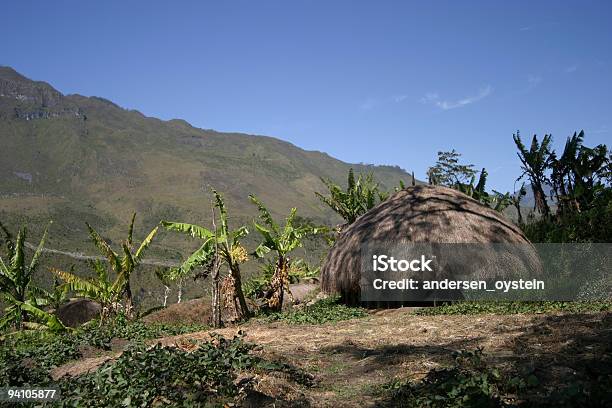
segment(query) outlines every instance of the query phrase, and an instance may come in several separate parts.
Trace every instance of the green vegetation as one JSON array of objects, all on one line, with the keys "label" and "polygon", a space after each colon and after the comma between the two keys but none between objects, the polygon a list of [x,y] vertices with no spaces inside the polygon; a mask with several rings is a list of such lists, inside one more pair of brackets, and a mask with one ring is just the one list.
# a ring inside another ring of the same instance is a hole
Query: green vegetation
[{"label": "green vegetation", "polygon": [[474,169],[474,164],[464,164],[460,163],[461,154],[457,152],[453,149],[451,152],[439,151],[438,154],[438,158],[436,164],[428,169],[427,173],[429,183],[433,185],[441,185],[449,187],[453,187],[460,184],[468,183],[477,173]]},{"label": "green vegetation", "polygon": [[199,249],[190,255],[176,271],[181,276],[187,276],[192,273],[194,269],[204,267],[203,278],[212,274],[213,286],[213,320],[215,327],[220,326],[219,297],[219,269],[221,261],[228,267],[229,273],[224,285],[225,295],[234,309],[239,320],[250,317],[251,313],[248,308],[243,292],[240,265],[248,259],[246,251],[239,241],[249,233],[244,225],[233,231],[229,229],[227,212],[223,198],[217,191],[212,190],[215,197],[215,208],[219,209],[220,224],[218,228],[213,218],[214,231],[192,224],[162,221],[162,225],[168,230],[180,232],[201,239],[203,242]]},{"label": "green vegetation", "polygon": [[217,337],[210,341],[197,344],[193,352],[174,347],[164,347],[159,344],[151,348],[141,345],[128,348],[116,361],[106,364],[96,371],[61,383],[62,399],[58,406],[106,407],[129,406],[151,406],[151,404],[161,404],[173,406],[196,406],[207,403],[211,406],[222,406],[225,402],[229,402],[241,391],[234,382],[240,370],[253,368],[256,361],[249,353],[251,347],[238,337],[228,341],[221,337]]},{"label": "green vegetation", "polygon": [[511,302],[501,301],[497,302],[493,301],[465,301],[434,307],[430,307],[418,309],[415,313],[418,315],[465,315],[488,314],[509,314],[532,313],[546,313],[565,312],[574,313],[597,312],[612,311],[612,302],[529,302],[519,301]]},{"label": "green vegetation", "polygon": [[[490,193],[486,191],[486,182],[488,174],[485,168],[480,171],[478,180],[476,183],[476,176],[478,172],[474,170],[474,165],[460,163],[461,154],[454,150],[449,152],[439,151],[436,164],[428,169],[428,175],[429,183],[433,185],[441,185],[456,189],[490,207],[500,212],[515,202],[509,193],[503,194],[494,190]],[[518,195],[520,204],[520,199],[521,195]]]},{"label": "green vegetation", "polygon": [[133,309],[133,299],[130,281],[133,272],[140,264],[145,253],[157,232],[158,227],[154,228],[134,251],[133,232],[136,213],[134,213],[129,226],[127,239],[121,244],[123,254],[121,258],[98,233],[94,228],[87,224],[91,240],[106,259],[116,277],[114,281],[109,281],[109,275],[106,269],[106,265],[99,261],[94,261],[90,263],[97,275],[97,279],[85,279],[71,273],[55,269],[53,271],[58,277],[65,281],[69,288],[83,296],[100,302],[102,308],[100,318],[102,322],[108,317],[117,313],[122,305],[118,302],[121,296],[125,296],[125,303],[123,307],[127,316],[132,318],[134,314]]},{"label": "green vegetation", "polygon": [[290,324],[320,324],[366,317],[368,314],[366,310],[358,307],[349,307],[342,304],[338,303],[339,298],[335,297],[330,297],[316,301],[311,305],[307,305],[298,309],[292,309],[288,311],[280,313],[272,313],[263,318],[267,321],[281,321]]},{"label": "green vegetation", "polygon": [[264,225],[254,222],[255,227],[262,237],[263,240],[256,249],[255,253],[257,257],[262,258],[270,252],[274,252],[274,257],[272,262],[274,265],[274,272],[270,279],[270,292],[266,297],[268,300],[268,307],[273,311],[280,311],[282,308],[285,289],[290,297],[292,296],[289,287],[289,273],[291,265],[291,261],[288,256],[295,249],[303,245],[303,240],[308,234],[318,234],[318,228],[305,225],[296,225],[295,220],[297,209],[292,208],[284,226],[280,227],[264,204],[251,194],[250,199],[259,209],[260,219]]},{"label": "green vegetation", "polygon": [[517,154],[522,164],[523,173],[517,180],[527,176],[531,184],[534,196],[536,209],[547,218],[550,213],[550,211],[544,190],[547,180],[545,172],[550,165],[551,156],[550,147],[553,138],[549,135],[545,135],[541,143],[538,140],[536,135],[534,135],[529,150],[523,144],[518,132],[512,136],[519,151]]},{"label": "green vegetation", "polygon": [[[529,151],[524,147],[518,133],[514,137],[523,167],[523,173],[519,179],[527,175],[531,183],[536,201],[535,205],[542,217],[523,226],[526,234],[533,242],[612,242],[612,154],[604,144],[591,148],[584,146],[584,131],[567,138],[563,153],[559,156],[550,147],[552,140],[551,135],[545,135],[540,144],[535,134]],[[551,185],[553,199],[556,206],[556,212],[553,216],[543,191],[543,185]]]},{"label": "green vegetation", "polygon": [[503,371],[498,368],[491,368],[481,347],[474,350],[462,350],[453,354],[454,361],[450,366],[429,371],[425,377],[418,381],[393,381],[385,385],[379,391],[385,398],[380,405],[384,407],[429,408],[468,408],[539,407],[608,407],[612,400],[609,390],[612,380],[609,376],[597,377],[588,382],[578,381],[569,382],[560,388],[539,392],[540,379],[533,371],[521,372]]},{"label": "green vegetation", "polygon": [[501,407],[512,406],[512,399],[505,398],[507,394],[514,394],[518,391],[538,384],[538,379],[534,375],[524,378],[519,376],[511,377],[504,376],[498,369],[489,367],[485,361],[481,348],[471,351],[462,350],[454,354],[454,363],[449,367],[431,370],[422,380],[409,382],[392,382],[382,389],[387,392],[389,404],[384,406],[424,408],[466,408]]},{"label": "green vegetation", "polygon": [[[136,321],[131,281],[149,248],[165,260],[154,276],[164,285],[164,307],[172,284],[177,284],[179,303],[188,277],[212,277],[212,326],[221,327],[221,306],[232,307],[239,323],[253,315],[244,296],[265,300],[263,320],[297,325],[330,323],[369,316],[366,310],[338,304],[338,298],[327,298],[281,312],[286,294],[292,297],[288,284],[317,277],[319,268],[294,255],[308,237],[330,228],[315,226],[320,222],[332,224],[341,218],[348,224],[389,197],[388,191],[405,188],[401,178],[408,176],[398,168],[359,166],[357,178],[352,167],[321,154],[301,150],[281,141],[198,130],[181,121],[162,122],[128,112],[105,100],[77,96],[64,97],[47,85],[31,83],[31,92],[42,92],[57,103],[57,111],[39,110],[34,104],[1,105],[2,110],[16,115],[0,115],[0,161],[10,175],[0,180],[0,217],[18,223],[29,220],[35,226],[50,218],[56,220],[59,230],[52,238],[68,257],[88,259],[95,276],[85,277],[81,271],[52,268],[53,284],[41,289],[34,285],[48,230],[27,262],[26,228],[21,228],[15,240],[2,224],[4,250],[0,257],[0,294],[5,314],[0,318],[0,386],[45,385],[51,383],[50,369],[92,353],[96,355],[117,350],[117,339],[129,347],[116,359],[95,371],[60,381],[63,400],[57,406],[191,406],[228,404],[252,385],[249,380],[237,381],[242,371],[281,371],[307,381],[309,376],[284,363],[271,363],[251,355],[252,347],[238,337],[231,340],[216,336],[211,341],[183,347],[145,346],[146,340],[203,329],[203,326],[165,326]],[[612,157],[604,144],[591,148],[584,145],[584,132],[574,133],[559,156],[552,148],[552,136],[546,134],[541,141],[534,135],[528,148],[518,132],[513,137],[523,169],[518,180],[528,179],[539,217],[522,218],[521,199],[527,194],[524,184],[517,194],[486,191],[487,172],[462,163],[457,151],[438,152],[438,162],[428,172],[429,182],[454,188],[500,212],[512,204],[518,212],[518,224],[533,242],[612,242]],[[389,384],[389,403],[418,407],[476,407],[514,405],[514,396],[539,384],[536,376],[504,373],[487,365],[480,349],[455,354],[454,365],[429,371],[422,381]],[[612,311],[612,302],[464,302],[419,310],[416,315],[555,313],[583,313]],[[171,265],[190,244],[170,234],[157,238],[157,225],[138,246],[133,241],[136,212],[117,253],[111,248],[119,233],[118,217],[136,207],[147,223],[158,225],[161,220],[199,217],[210,229],[192,223],[161,221],[166,229],[200,239],[200,246],[176,267]],[[52,312],[66,302],[72,293],[101,303],[99,319],[69,331]],[[574,383],[553,398],[560,404],[584,405],[589,398],[605,403],[610,376]],[[225,198],[215,190],[210,214],[200,194],[202,178],[224,187],[236,209],[233,220],[241,227],[230,230]],[[255,247],[254,255],[265,260],[263,273],[242,284],[242,265],[248,260],[247,247]],[[102,257],[91,259],[80,253],[82,220]],[[244,224],[256,214],[248,205],[247,195],[256,206],[260,221],[254,223],[259,239],[249,235]],[[306,215],[302,220],[291,203],[300,202]],[[346,190],[335,182],[348,170]],[[283,226],[275,220],[291,208]],[[341,364],[329,368],[334,374],[342,374]],[[23,201],[33,210],[22,214]],[[327,186],[328,196],[314,191]],[[30,83],[25,77],[11,75],[19,81]],[[227,269],[221,282],[221,265]]]},{"label": "green vegetation", "polygon": [[25,328],[38,328],[42,322],[50,331],[62,331],[67,330],[56,316],[43,310],[37,302],[36,293],[40,293],[31,283],[34,274],[38,267],[47,234],[47,229],[43,234],[39,244],[30,262],[26,262],[24,250],[27,232],[24,226],[20,231],[14,241],[12,235],[1,223],[0,228],[5,235],[4,242],[7,255],[6,262],[0,256],[0,299],[8,305],[4,311],[4,315],[0,319],[0,331],[13,327],[18,330]]},{"label": "green vegetation", "polygon": [[207,326],[173,326],[158,324],[145,324],[140,321],[128,321],[124,314],[120,314],[111,321],[107,321],[104,325],[99,325],[94,321],[74,331],[60,334],[54,334],[44,331],[35,331],[19,332],[0,338],[0,385],[5,386],[21,386],[27,384],[44,384],[49,382],[49,370],[65,363],[83,357],[82,350],[86,348],[95,348],[100,353],[111,350],[113,340],[121,339],[133,344],[137,344],[146,340],[204,330]]},{"label": "green vegetation", "polygon": [[[384,200],[388,195],[379,189],[379,184],[375,182],[372,174],[360,175],[355,179],[354,173],[352,168],[349,169],[346,191],[329,179],[322,178],[321,180],[329,190],[329,196],[325,196],[320,193],[316,192],[317,197],[345,220],[347,224],[351,224],[360,216],[372,208],[379,202]],[[400,179],[400,185],[404,184]]]}]

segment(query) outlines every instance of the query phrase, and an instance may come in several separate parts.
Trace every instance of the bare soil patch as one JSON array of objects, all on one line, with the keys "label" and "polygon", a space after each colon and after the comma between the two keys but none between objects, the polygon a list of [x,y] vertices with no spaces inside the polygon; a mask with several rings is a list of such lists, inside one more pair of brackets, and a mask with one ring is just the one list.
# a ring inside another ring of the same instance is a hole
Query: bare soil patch
[{"label": "bare soil patch", "polygon": [[[612,366],[612,313],[564,314],[550,314],[418,316],[405,309],[376,311],[366,318],[320,325],[293,325],[253,321],[243,325],[216,330],[221,335],[231,337],[241,330],[246,333],[246,340],[260,346],[257,352],[268,359],[286,362],[315,376],[314,386],[298,385],[290,379],[258,375],[256,390],[265,395],[260,402],[269,404],[293,401],[295,405],[325,407],[376,406],[381,398],[382,385],[394,380],[421,379],[430,369],[450,364],[453,351],[483,347],[489,362],[503,370],[529,370],[541,379],[540,393],[580,378],[595,367]],[[105,361],[106,357],[83,360],[58,368],[54,374],[76,375],[89,371]],[[205,331],[155,340],[167,345],[182,345],[193,340],[208,340],[211,333]]]}]

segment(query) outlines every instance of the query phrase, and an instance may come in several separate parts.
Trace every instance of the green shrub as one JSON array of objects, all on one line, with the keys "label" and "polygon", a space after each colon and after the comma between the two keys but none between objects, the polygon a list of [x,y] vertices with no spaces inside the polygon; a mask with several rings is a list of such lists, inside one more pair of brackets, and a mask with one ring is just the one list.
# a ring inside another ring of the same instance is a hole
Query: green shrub
[{"label": "green shrub", "polygon": [[335,322],[368,316],[367,312],[364,308],[351,307],[338,303],[339,297],[331,297],[317,301],[311,305],[300,308],[296,308],[280,313],[274,313],[270,314],[265,317],[265,321],[282,321],[291,324],[320,324],[330,322]]},{"label": "green shrub", "polygon": [[123,315],[119,315],[115,320],[101,327],[94,321],[83,327],[72,332],[59,334],[37,331],[21,332],[4,338],[0,343],[0,385],[20,386],[26,384],[38,384],[45,383],[48,379],[48,371],[69,361],[82,357],[81,349],[86,346],[93,347],[104,350],[110,350],[112,339],[125,339],[133,343],[140,343],[146,340],[204,330],[206,326],[193,325],[177,326],[158,324],[145,324],[139,321],[129,322]]},{"label": "green shrub", "polygon": [[421,381],[393,382],[382,388],[387,394],[387,406],[402,407],[455,408],[474,407],[472,408],[501,407],[510,406],[502,397],[508,392],[526,388],[537,384],[537,379],[534,375],[526,379],[518,377],[509,378],[505,377],[495,368],[490,368],[483,359],[482,347],[472,351],[460,351],[454,354],[454,362],[452,366],[440,369],[431,370]]},{"label": "green shrub", "polygon": [[197,344],[198,348],[190,352],[174,347],[165,347],[158,344],[149,348],[139,345],[128,348],[117,360],[106,364],[94,372],[60,382],[62,399],[55,404],[62,407],[94,407],[149,406],[156,404],[175,406],[198,406],[206,404],[221,406],[239,393],[234,382],[240,370],[252,368],[257,361],[249,353],[251,346],[244,342],[241,337],[234,337],[231,341],[218,336],[211,341]]},{"label": "green shrub", "polygon": [[608,311],[612,310],[612,302],[547,302],[541,301],[537,302],[503,301],[465,301],[456,303],[433,307],[423,308],[416,311],[416,315],[464,315],[487,314],[503,314],[536,313],[567,312],[578,313]]}]

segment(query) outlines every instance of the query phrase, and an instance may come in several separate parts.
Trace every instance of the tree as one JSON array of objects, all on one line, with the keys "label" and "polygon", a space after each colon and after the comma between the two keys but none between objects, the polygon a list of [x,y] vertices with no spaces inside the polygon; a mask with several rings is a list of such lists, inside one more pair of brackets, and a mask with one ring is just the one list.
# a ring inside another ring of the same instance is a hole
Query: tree
[{"label": "tree", "polygon": [[271,310],[280,311],[282,308],[283,299],[285,289],[291,297],[289,286],[289,276],[290,260],[288,256],[290,252],[297,248],[302,246],[303,238],[308,235],[318,233],[318,228],[305,225],[296,225],[295,220],[297,211],[296,208],[292,208],[286,220],[284,227],[280,227],[274,220],[267,208],[253,195],[249,195],[251,201],[258,207],[260,219],[264,225],[254,222],[255,229],[262,235],[263,240],[257,248],[255,252],[257,257],[262,258],[267,254],[271,252],[275,252],[275,261],[274,259],[275,270],[270,282],[271,292],[268,297],[268,305]]},{"label": "tree", "polygon": [[227,267],[230,275],[233,280],[233,292],[234,306],[238,320],[247,318],[251,315],[242,289],[240,265],[248,259],[245,248],[240,244],[240,240],[248,234],[248,230],[244,225],[233,231],[229,229],[227,212],[223,198],[217,191],[212,189],[215,199],[214,207],[219,210],[220,224],[218,228],[214,226],[212,231],[206,228],[193,224],[166,221],[162,221],[162,225],[168,230],[190,235],[203,241],[201,247],[191,254],[177,269],[176,273],[185,276],[191,273],[197,268],[207,266],[205,276],[211,273],[218,272],[219,262],[214,260],[218,257]]},{"label": "tree", "polygon": [[57,317],[41,309],[36,302],[35,291],[32,281],[33,276],[37,269],[47,235],[48,226],[45,230],[39,244],[34,253],[30,262],[26,262],[24,250],[27,232],[26,227],[22,227],[14,241],[12,235],[1,223],[0,228],[4,233],[5,237],[4,242],[7,254],[6,261],[0,256],[0,297],[6,305],[5,314],[0,320],[0,331],[11,326],[18,330],[27,327],[38,327],[37,321],[42,322],[50,331],[63,331],[67,329]]},{"label": "tree", "polygon": [[321,178],[321,181],[325,184],[329,191],[329,195],[325,196],[320,193],[314,192],[321,200],[337,213],[349,224],[353,223],[358,217],[366,212],[377,204],[385,199],[385,195],[379,191],[378,184],[374,182],[373,175],[369,174],[365,176],[359,175],[356,180],[352,167],[348,174],[347,186],[346,190],[328,179]]},{"label": "tree", "polygon": [[428,173],[429,184],[436,185],[440,185],[450,187],[454,187],[460,184],[468,183],[476,174],[472,164],[462,164],[459,162],[461,154],[453,150],[449,152],[441,151],[438,152],[438,158],[436,164],[428,169],[427,175]]},{"label": "tree", "polygon": [[551,135],[545,135],[540,143],[534,134],[529,150],[527,150],[520,137],[520,133],[518,132],[512,136],[519,151],[517,154],[522,164],[521,168],[523,172],[516,181],[518,181],[527,176],[531,184],[535,201],[535,208],[546,218],[550,215],[550,210],[543,187],[548,184],[549,180],[546,173],[551,163],[552,158],[550,148],[552,140]]},{"label": "tree", "polygon": [[572,212],[580,212],[588,209],[598,193],[609,180],[610,170],[612,165],[606,145],[599,145],[591,149],[583,145],[584,131],[574,132],[573,136],[567,138],[562,155],[558,158],[555,152],[551,152],[551,164],[552,174],[551,179],[558,205],[557,215],[562,216]]}]

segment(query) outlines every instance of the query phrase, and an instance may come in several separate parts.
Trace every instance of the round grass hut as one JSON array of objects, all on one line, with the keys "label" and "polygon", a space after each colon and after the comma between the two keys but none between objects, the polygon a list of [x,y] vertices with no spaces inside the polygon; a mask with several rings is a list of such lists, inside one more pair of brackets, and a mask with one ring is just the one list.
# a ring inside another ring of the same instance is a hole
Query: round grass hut
[{"label": "round grass hut", "polygon": [[519,228],[498,212],[456,190],[442,186],[420,185],[406,188],[392,195],[385,201],[370,210],[344,229],[336,241],[323,264],[321,272],[321,287],[323,292],[330,294],[340,294],[344,303],[355,304],[360,302],[360,285],[362,261],[361,250],[373,240],[380,240],[415,243],[465,244],[480,243],[523,244],[526,253],[519,256],[511,256],[512,267],[528,271],[542,271],[537,252]]}]

